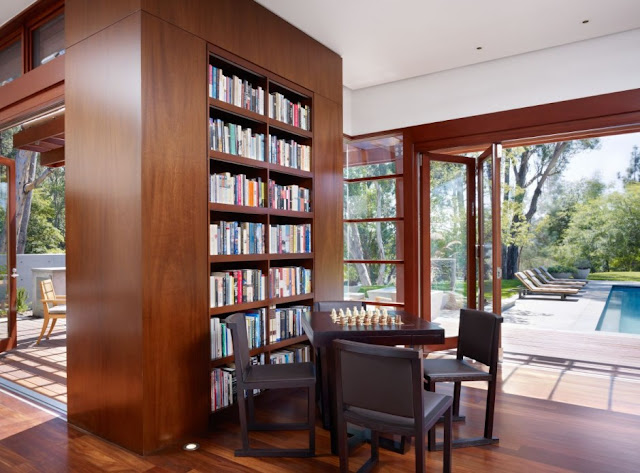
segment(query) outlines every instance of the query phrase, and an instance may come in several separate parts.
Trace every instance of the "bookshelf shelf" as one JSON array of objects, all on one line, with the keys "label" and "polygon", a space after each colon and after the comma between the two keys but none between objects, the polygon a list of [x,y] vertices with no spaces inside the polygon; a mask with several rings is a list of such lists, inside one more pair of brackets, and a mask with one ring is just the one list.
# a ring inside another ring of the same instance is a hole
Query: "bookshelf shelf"
[{"label": "bookshelf shelf", "polygon": [[[262,253],[224,255],[207,255],[210,274],[210,300],[228,300],[229,291],[252,290],[265,290],[268,297],[274,280],[298,285],[298,290],[313,287],[314,253],[269,253],[269,250],[311,249],[314,221],[314,173],[313,132],[272,118],[269,106],[273,97],[278,97],[278,102],[274,102],[273,116],[297,123],[312,123],[313,93],[242,59],[210,45],[209,50],[209,94],[216,95],[207,99],[208,132],[207,157],[210,187],[209,198],[231,202],[265,202],[266,207],[259,207],[208,202],[209,244],[222,248],[243,248],[239,251],[266,251]],[[212,337],[212,353],[222,353],[227,340],[224,318],[236,312],[252,312],[247,324],[254,335],[263,339],[261,347],[250,350],[250,356],[264,356],[264,363],[270,363],[272,352],[292,347],[287,352],[308,357],[309,349],[298,345],[308,341],[306,335],[294,336],[269,344],[269,340],[274,333],[300,334],[299,316],[315,301],[311,292],[285,297],[266,298],[259,301],[209,308]],[[210,370],[222,368],[234,362],[233,355],[210,360]],[[212,393],[223,376],[228,389],[228,370],[212,373],[217,381],[212,381]],[[285,208],[310,208],[310,212],[270,208],[272,201]],[[219,151],[223,149],[262,158],[255,159]],[[266,187],[251,187],[250,181],[261,183]],[[286,165],[310,167],[310,172]],[[260,274],[260,280],[255,276],[244,276],[246,270],[248,274]],[[278,353],[275,361],[285,355]],[[263,107],[265,114],[257,113]]]},{"label": "bookshelf shelf", "polygon": [[274,129],[274,134],[277,134],[278,130],[282,131],[304,138],[313,138],[313,133],[302,128],[282,122],[272,118],[269,118],[269,127]]},{"label": "bookshelf shelf", "polygon": [[229,163],[236,164],[244,166],[265,169],[274,166],[264,161],[257,160],[235,155],[213,150],[209,150],[209,156],[213,161]]},{"label": "bookshelf shelf", "polygon": [[260,207],[244,206],[238,205],[224,204],[209,202],[209,210],[212,211],[233,213],[246,214],[250,214],[265,215],[269,213],[270,208]]},{"label": "bookshelf shelf", "polygon": [[306,259],[313,259],[313,253],[272,253],[268,255],[270,260],[285,260]]},{"label": "bookshelf shelf", "polygon": [[213,108],[218,110],[222,110],[233,115],[243,118],[251,120],[257,123],[263,124],[267,124],[267,116],[263,115],[241,107],[236,106],[220,100],[209,97],[209,104],[210,108]]},{"label": "bookshelf shelf", "polygon": [[209,315],[212,316],[244,311],[259,308],[266,307],[270,304],[270,299],[266,299],[264,300],[247,303],[228,305],[212,308],[209,309]]}]

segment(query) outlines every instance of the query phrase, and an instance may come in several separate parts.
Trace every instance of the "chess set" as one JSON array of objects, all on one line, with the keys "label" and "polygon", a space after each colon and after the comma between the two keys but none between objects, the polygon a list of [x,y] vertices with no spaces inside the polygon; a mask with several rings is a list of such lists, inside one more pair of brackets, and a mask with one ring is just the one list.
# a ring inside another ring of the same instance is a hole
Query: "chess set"
[{"label": "chess set", "polygon": [[381,312],[380,308],[365,310],[364,306],[359,310],[357,306],[354,306],[353,311],[347,307],[346,313],[341,307],[337,312],[335,308],[331,311],[330,316],[333,322],[339,325],[346,326],[398,326],[403,324],[400,315],[390,315],[385,307]]}]

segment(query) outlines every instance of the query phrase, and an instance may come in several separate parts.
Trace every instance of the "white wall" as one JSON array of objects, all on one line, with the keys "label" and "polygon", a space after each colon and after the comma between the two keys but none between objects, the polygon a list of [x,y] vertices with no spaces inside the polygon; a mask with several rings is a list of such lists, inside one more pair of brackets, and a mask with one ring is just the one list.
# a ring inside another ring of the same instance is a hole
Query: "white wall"
[{"label": "white wall", "polygon": [[351,116],[352,108],[352,90],[348,88],[343,86],[343,133],[351,136],[352,120],[352,114]]},{"label": "white wall", "polygon": [[356,135],[536,105],[632,89],[640,88],[640,29],[534,52],[353,91],[344,88],[344,129],[347,134]]}]

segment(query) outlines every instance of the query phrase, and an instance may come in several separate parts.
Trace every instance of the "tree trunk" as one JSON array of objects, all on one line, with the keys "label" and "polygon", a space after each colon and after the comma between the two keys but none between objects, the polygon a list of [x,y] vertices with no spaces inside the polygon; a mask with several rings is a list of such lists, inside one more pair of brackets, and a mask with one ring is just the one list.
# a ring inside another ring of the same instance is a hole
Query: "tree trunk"
[{"label": "tree trunk", "polygon": [[[356,223],[348,223],[348,254],[350,255],[350,259],[364,259],[361,240]],[[362,263],[355,263],[356,270],[358,274],[361,285],[371,286],[371,280],[366,265]]]},{"label": "tree trunk", "polygon": [[[375,222],[376,230],[376,241],[378,248],[378,258],[382,260],[386,259],[382,234],[381,222]],[[376,191],[377,195],[376,200],[376,218],[382,217],[382,191],[379,181],[376,181]],[[381,263],[375,284],[381,286],[385,284],[385,279],[386,265]]]},{"label": "tree trunk", "polygon": [[37,153],[29,151],[19,150],[15,157],[16,163],[16,218],[17,240],[16,250],[19,255],[25,252],[27,233],[31,209],[32,191],[25,192],[25,187],[35,180],[37,157]]},{"label": "tree trunk", "polygon": [[506,253],[503,257],[503,279],[515,279],[515,273],[518,272],[520,248],[516,245],[511,245],[506,246]]}]

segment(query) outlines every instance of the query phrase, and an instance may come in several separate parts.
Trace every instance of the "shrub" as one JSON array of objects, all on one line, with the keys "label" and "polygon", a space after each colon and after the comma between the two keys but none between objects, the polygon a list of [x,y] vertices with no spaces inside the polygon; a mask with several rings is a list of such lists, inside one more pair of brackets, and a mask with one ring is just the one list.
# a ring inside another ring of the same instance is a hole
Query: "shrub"
[{"label": "shrub", "polygon": [[548,268],[548,272],[551,273],[574,273],[576,270],[576,268],[570,266],[560,265],[556,265]]},{"label": "shrub", "polygon": [[18,288],[17,291],[16,298],[16,302],[17,312],[25,312],[25,311],[29,310],[29,308],[27,304],[27,292],[25,288]]},{"label": "shrub", "polygon": [[577,261],[576,260],[575,267],[579,269],[591,269],[591,264],[589,260],[585,259],[581,259]]}]

